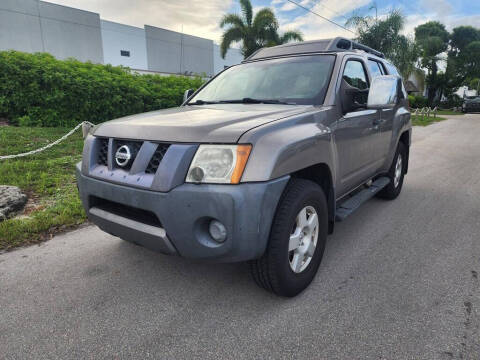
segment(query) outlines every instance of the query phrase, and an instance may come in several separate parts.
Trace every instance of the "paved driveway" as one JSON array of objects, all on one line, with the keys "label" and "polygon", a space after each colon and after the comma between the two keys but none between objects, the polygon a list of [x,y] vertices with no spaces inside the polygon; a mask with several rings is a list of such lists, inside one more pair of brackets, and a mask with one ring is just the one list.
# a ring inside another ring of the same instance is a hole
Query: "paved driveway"
[{"label": "paved driveway", "polygon": [[294,299],[278,298],[256,287],[250,278],[246,264],[208,264],[152,253],[108,235],[91,226],[55,238],[44,244],[0,255],[0,358],[154,358],[177,359],[183,358],[276,359],[282,358],[341,359],[480,359],[480,287],[480,115],[466,115],[424,128],[415,128],[410,170],[401,196],[392,202],[374,199],[336,228],[335,234],[330,237],[320,271],[309,289]]}]

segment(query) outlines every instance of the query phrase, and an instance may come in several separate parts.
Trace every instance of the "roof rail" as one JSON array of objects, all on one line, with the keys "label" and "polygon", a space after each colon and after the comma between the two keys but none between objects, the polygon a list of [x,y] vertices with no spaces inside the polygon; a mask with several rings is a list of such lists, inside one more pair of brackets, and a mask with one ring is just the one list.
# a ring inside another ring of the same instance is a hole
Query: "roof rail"
[{"label": "roof rail", "polygon": [[381,52],[373,49],[365,45],[358,43],[354,41],[342,38],[338,38],[334,39],[337,40],[336,45],[338,48],[340,44],[345,44],[344,47],[348,41],[349,44],[350,42],[350,49],[355,50],[361,50],[365,52],[369,53],[382,58],[385,58],[384,54]]},{"label": "roof rail", "polygon": [[383,53],[364,45],[342,37],[335,37],[337,38],[302,42],[295,42],[277,46],[265,48],[262,48],[256,51],[246,59],[244,61],[254,60],[264,58],[287,55],[324,52],[352,51],[356,50],[360,50],[382,58],[385,57]]}]

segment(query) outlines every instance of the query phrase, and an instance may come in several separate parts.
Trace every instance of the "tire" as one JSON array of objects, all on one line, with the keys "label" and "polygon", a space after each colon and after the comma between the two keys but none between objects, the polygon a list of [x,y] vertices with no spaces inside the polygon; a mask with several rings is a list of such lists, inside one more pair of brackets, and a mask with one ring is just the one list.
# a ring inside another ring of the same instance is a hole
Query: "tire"
[{"label": "tire", "polygon": [[[391,200],[397,198],[401,191],[403,184],[407,159],[407,154],[405,145],[401,141],[398,144],[397,150],[387,176],[390,180],[389,184],[377,194],[377,196],[384,199]],[[396,172],[399,159],[400,157],[400,173],[398,174],[396,179]]]},{"label": "tire", "polygon": [[[328,217],[327,202],[322,188],[313,182],[302,179],[292,179],[287,186],[279,202],[273,222],[267,248],[261,259],[250,261],[250,267],[253,278],[259,286],[280,296],[291,297],[295,296],[307,288],[315,276],[319,267],[324,252],[328,228]],[[315,226],[304,226],[300,223],[306,224],[315,223],[314,213],[318,221],[316,232],[307,229]],[[300,245],[294,250],[289,249],[298,239]],[[302,258],[302,250],[306,245],[308,249]],[[312,250],[311,245],[316,237],[316,246]],[[303,231],[297,231],[301,229],[306,229],[305,236]],[[304,209],[306,217],[302,217]],[[310,258],[309,254],[313,254]]]}]

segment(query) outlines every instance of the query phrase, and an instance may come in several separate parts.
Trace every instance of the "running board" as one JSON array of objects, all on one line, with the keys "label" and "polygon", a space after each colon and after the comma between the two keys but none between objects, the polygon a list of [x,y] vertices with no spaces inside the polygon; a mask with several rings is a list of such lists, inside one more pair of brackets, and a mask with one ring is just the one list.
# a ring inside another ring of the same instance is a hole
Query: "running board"
[{"label": "running board", "polygon": [[382,177],[374,181],[371,186],[362,190],[341,204],[336,210],[336,221],[342,221],[354,212],[364,203],[373,197],[377,193],[390,183],[390,179],[386,177]]}]

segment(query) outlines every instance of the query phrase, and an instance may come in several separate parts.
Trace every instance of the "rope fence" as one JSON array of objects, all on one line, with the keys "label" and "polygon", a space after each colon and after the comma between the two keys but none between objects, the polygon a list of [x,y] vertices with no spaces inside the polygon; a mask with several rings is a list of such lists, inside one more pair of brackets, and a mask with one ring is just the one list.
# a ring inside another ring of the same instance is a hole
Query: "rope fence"
[{"label": "rope fence", "polygon": [[23,153],[19,154],[9,155],[0,156],[0,160],[14,159],[17,158],[29,156],[46,150],[58,144],[73,134],[77,130],[82,126],[82,131],[84,138],[88,133],[90,129],[95,125],[87,121],[84,121],[76,126],[70,131],[66,134],[60,138],[53,142],[48,144],[45,146],[38,149]]},{"label": "rope fence", "polygon": [[422,108],[418,108],[414,110],[413,115],[422,117],[422,121],[426,116],[427,118],[430,117],[433,113],[433,117],[436,118],[438,111],[437,107],[434,107],[433,109],[429,107],[424,107]]}]

